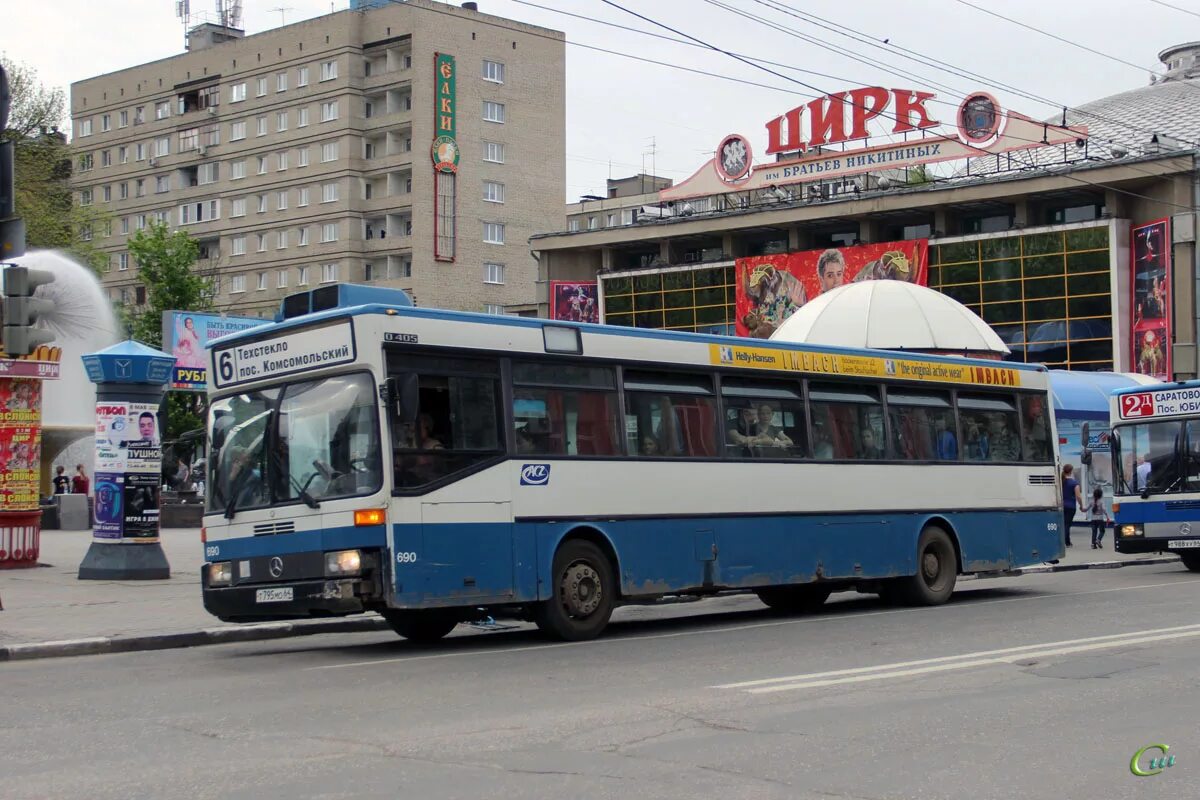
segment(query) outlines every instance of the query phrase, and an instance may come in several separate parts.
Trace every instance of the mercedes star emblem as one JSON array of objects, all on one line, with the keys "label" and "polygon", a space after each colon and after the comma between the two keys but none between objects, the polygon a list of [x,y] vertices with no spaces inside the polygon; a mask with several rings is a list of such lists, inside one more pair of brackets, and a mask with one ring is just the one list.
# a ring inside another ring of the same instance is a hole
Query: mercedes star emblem
[{"label": "mercedes star emblem", "polygon": [[283,573],[283,560],[277,556],[276,557],[272,557],[269,563],[269,571],[272,577],[279,578]]}]

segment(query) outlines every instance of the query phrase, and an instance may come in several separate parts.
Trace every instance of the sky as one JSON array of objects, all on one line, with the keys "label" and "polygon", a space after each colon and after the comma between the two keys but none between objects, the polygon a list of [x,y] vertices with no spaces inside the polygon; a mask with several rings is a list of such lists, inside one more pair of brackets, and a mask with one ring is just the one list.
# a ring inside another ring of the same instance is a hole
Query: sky
[{"label": "sky", "polygon": [[[612,0],[645,20],[602,0],[479,0],[479,11],[564,31],[567,35],[567,200],[586,194],[605,194],[605,180],[648,171],[681,181],[703,166],[726,133],[748,135],[761,157],[767,121],[821,94],[863,86],[931,90],[946,104],[929,107],[950,117],[953,109],[970,90],[989,89],[1004,106],[1037,118],[1050,118],[1070,106],[1148,84],[1152,71],[1162,71],[1156,53],[1171,45],[1200,40],[1200,0],[1007,0],[1002,5],[982,0],[928,0],[898,4],[889,0]],[[183,26],[175,15],[175,0],[0,0],[4,6],[0,53],[35,68],[44,83],[69,89],[70,82],[183,52]],[[244,0],[247,35],[349,7],[346,0]],[[777,62],[771,73],[707,48],[683,45],[608,26],[603,21],[682,39],[680,33],[743,56]],[[967,78],[905,59],[900,48],[977,74]],[[984,13],[971,3],[1068,40],[1069,44]],[[215,9],[216,0],[191,0],[193,13]],[[797,11],[823,18],[823,23],[790,15]],[[1052,102],[1037,102],[994,83]],[[762,17],[787,30],[770,27],[752,17]]]}]

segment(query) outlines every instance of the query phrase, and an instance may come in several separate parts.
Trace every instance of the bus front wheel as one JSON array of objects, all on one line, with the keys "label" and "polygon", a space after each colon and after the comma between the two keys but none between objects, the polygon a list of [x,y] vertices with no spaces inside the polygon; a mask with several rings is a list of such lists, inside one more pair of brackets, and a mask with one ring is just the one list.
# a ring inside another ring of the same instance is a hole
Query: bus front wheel
[{"label": "bus front wheel", "polygon": [[599,635],[607,624],[615,606],[616,585],[611,562],[598,546],[588,541],[576,539],[565,542],[555,554],[552,573],[552,596],[538,606],[535,622],[542,631],[556,638],[573,641],[590,639]]},{"label": "bus front wheel", "polygon": [[415,611],[390,609],[380,612],[396,633],[408,640],[425,643],[434,642],[443,638],[457,626],[458,618],[437,612],[420,610]]},{"label": "bus front wheel", "polygon": [[940,527],[930,525],[923,530],[918,540],[916,574],[892,580],[884,593],[885,598],[905,605],[920,606],[938,605],[946,602],[952,594],[957,581],[957,560],[954,545],[948,533]]},{"label": "bus front wheel", "polygon": [[1200,552],[1188,552],[1184,553],[1179,553],[1182,563],[1189,571],[1200,572]]}]

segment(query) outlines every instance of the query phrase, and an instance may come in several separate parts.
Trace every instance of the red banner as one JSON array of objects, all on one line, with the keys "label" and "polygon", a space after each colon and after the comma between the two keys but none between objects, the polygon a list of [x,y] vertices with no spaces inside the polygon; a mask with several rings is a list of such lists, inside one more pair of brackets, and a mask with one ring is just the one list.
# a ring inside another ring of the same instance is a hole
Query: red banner
[{"label": "red banner", "polygon": [[928,261],[927,239],[910,240],[741,258],[736,261],[736,334],[766,339],[795,311],[820,294],[847,283],[877,279],[892,279],[927,285]]},{"label": "red banner", "polygon": [[0,512],[21,511],[36,511],[39,507],[39,486],[41,443],[41,397],[42,385],[39,380],[0,378]]},{"label": "red banner", "polygon": [[1170,220],[1165,218],[1132,228],[1131,290],[1132,304],[1131,342],[1133,371],[1162,380],[1170,380],[1172,376],[1171,351],[1172,332],[1171,317],[1172,250]]},{"label": "red banner", "polygon": [[550,318],[556,320],[599,323],[599,310],[597,282],[567,282],[551,281]]}]

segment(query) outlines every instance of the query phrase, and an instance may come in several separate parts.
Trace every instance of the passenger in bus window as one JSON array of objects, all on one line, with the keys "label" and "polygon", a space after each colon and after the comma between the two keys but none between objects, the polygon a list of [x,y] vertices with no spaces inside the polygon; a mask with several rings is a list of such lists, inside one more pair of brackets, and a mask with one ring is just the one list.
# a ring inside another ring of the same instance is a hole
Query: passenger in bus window
[{"label": "passenger in bus window", "polygon": [[763,403],[758,406],[757,413],[757,434],[755,440],[755,444],[760,447],[779,450],[785,450],[793,446],[793,440],[779,427],[774,425],[775,409],[770,403]]},{"label": "passenger in bus window", "polygon": [[640,454],[644,456],[656,456],[661,455],[658,445],[654,437],[648,435],[641,438]]},{"label": "passenger in bus window", "polygon": [[748,458],[753,456],[752,446],[758,434],[758,426],[753,409],[747,406],[737,410],[735,418],[727,430],[727,440],[731,448],[731,453],[736,456]]},{"label": "passenger in bus window", "polygon": [[1016,435],[1009,427],[1008,415],[1004,413],[996,413],[991,416],[989,423],[990,459],[994,461],[1019,461],[1021,456],[1020,443]]},{"label": "passenger in bus window", "polygon": [[865,460],[875,460],[884,458],[882,449],[879,445],[874,430],[870,427],[866,427],[861,431],[860,443],[856,454],[858,459]]},{"label": "passenger in bus window", "polygon": [[832,460],[834,456],[833,446],[826,428],[822,423],[818,422],[814,424],[814,458],[818,460]]},{"label": "passenger in bus window", "polygon": [[948,418],[942,414],[938,414],[935,419],[937,458],[944,461],[958,461],[958,450],[957,441],[954,433],[948,429]]}]

